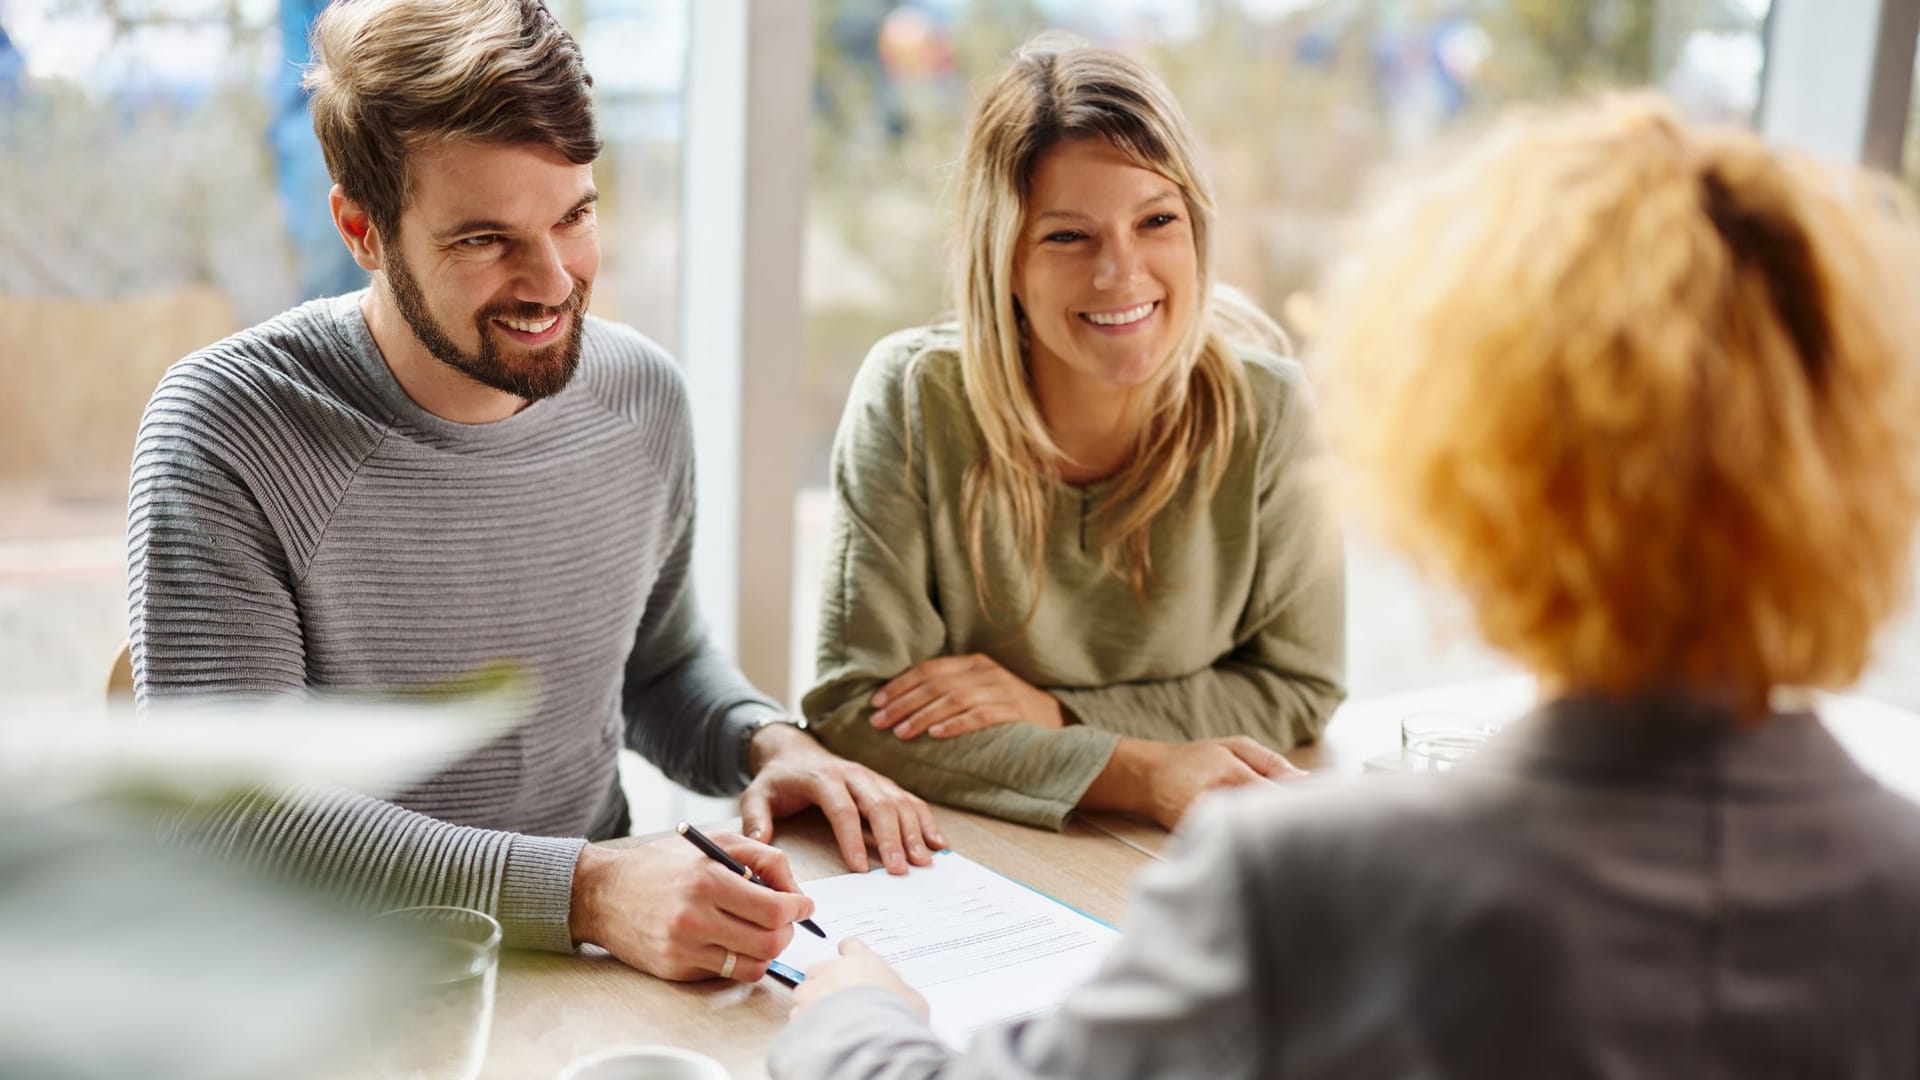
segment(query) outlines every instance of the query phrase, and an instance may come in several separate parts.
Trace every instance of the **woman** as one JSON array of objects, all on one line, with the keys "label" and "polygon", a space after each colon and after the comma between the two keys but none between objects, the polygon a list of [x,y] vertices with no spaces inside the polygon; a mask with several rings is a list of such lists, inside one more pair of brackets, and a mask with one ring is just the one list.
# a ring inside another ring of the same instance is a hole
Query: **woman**
[{"label": "woman", "polygon": [[769,1055],[776,1076],[1398,1077],[1911,1076],[1920,1071],[1920,810],[1866,776],[1787,690],[1851,683],[1904,589],[1920,496],[1920,269],[1914,224],[1887,188],[1768,150],[1752,134],[1694,132],[1656,100],[1629,99],[1507,123],[1466,163],[1383,212],[1335,289],[1327,333],[1331,428],[1357,488],[1397,542],[1463,587],[1486,638],[1536,671],[1547,702],[1458,771],[1209,804],[1184,826],[1172,859],[1145,872],[1125,936],[1101,974],[1051,1017],[981,1034],[963,1060],[931,1038],[890,967],[856,943],[802,984],[799,1019]]},{"label": "woman", "polygon": [[1338,539],[1305,491],[1313,413],[1298,367],[1271,354],[1282,338],[1271,322],[1212,284],[1212,202],[1180,110],[1159,80],[1126,57],[1056,38],[1025,47],[981,101],[962,166],[955,323],[902,332],[877,345],[858,376],[834,449],[835,508],[820,627],[819,681],[803,706],[824,742],[932,799],[1053,828],[1076,806],[1131,811],[1173,825],[1197,791],[1294,773],[1277,751],[1314,738],[1343,694],[1343,579]]}]

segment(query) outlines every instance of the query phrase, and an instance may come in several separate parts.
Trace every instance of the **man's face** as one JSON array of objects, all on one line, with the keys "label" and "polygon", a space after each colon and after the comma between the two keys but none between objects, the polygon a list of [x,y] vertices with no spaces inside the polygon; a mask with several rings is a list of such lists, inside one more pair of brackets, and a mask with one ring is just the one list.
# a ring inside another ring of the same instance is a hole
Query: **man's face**
[{"label": "man's face", "polygon": [[591,166],[574,164],[554,150],[539,145],[456,142],[413,151],[413,189],[395,237],[381,262],[398,309],[421,344],[437,359],[481,383],[531,401],[551,396],[566,387],[578,365],[585,313],[599,261]]}]

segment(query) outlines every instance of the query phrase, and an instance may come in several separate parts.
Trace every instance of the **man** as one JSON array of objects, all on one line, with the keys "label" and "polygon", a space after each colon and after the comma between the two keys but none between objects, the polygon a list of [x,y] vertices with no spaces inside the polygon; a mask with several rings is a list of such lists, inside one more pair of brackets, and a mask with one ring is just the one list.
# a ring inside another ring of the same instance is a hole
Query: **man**
[{"label": "man", "polygon": [[[531,669],[537,683],[530,716],[520,728],[390,802],[331,793],[245,806],[218,823],[226,838],[386,903],[459,903],[496,913],[511,945],[564,950],[585,940],[661,977],[758,979],[811,908],[769,839],[772,819],[816,803],[828,814],[849,867],[866,870],[863,817],[888,868],[900,874],[942,843],[924,803],[878,775],[829,754],[753,689],[705,638],[691,590],[693,467],[689,413],[677,367],[639,333],[585,314],[598,263],[591,164],[600,149],[580,50],[538,0],[360,0],[331,6],[315,24],[311,111],[332,177],[332,218],[372,285],[362,293],[311,302],[189,357],[171,369],[148,406],[136,452],[130,501],[130,577],[136,695],[284,692],[310,687],[390,692],[447,682],[503,656]],[[677,838],[619,852],[568,837],[610,838],[628,831],[614,760],[622,738],[681,782],[710,793],[741,790],[745,833],[720,842],[782,892],[744,883]]]}]

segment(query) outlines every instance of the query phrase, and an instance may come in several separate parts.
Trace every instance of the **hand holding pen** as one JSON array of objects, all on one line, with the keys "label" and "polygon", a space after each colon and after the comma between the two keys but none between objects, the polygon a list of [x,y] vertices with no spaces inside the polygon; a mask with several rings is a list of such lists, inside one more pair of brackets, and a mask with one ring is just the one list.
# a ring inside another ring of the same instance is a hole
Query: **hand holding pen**
[{"label": "hand holding pen", "polygon": [[[739,875],[749,882],[764,888],[774,888],[751,870],[737,861],[708,837],[688,822],[682,821],[675,827],[678,833],[692,843],[710,858],[719,863],[732,873]],[[810,918],[798,919],[798,925],[824,940],[827,934]]]},{"label": "hand holding pen", "polygon": [[800,891],[783,851],[732,833],[718,832],[704,838],[748,874],[727,867],[692,841],[669,835],[639,844],[587,844],[576,858],[566,928],[575,942],[599,945],[630,966],[669,980],[698,980],[721,976],[745,983],[759,980],[796,934],[795,924],[813,914],[814,902]]}]

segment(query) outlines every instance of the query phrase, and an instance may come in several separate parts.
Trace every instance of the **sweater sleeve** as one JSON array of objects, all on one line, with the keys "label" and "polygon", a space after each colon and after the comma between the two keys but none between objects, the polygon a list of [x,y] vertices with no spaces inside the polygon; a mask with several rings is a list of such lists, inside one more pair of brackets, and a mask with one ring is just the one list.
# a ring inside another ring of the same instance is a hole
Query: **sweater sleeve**
[{"label": "sweater sleeve", "polygon": [[573,947],[569,926],[572,876],[584,839],[534,837],[449,824],[366,795],[311,786],[276,794],[254,792],[192,817],[180,832],[179,840],[277,877],[294,880],[370,910],[426,905],[462,906],[485,912],[500,921],[506,947],[566,951]]},{"label": "sweater sleeve", "polygon": [[254,453],[239,393],[225,383],[216,368],[189,360],[169,371],[149,403],[138,434],[130,484],[128,517],[130,640],[137,701],[168,694],[271,693],[301,690],[306,682],[305,644],[293,590],[296,569],[281,537],[245,475],[244,463]]},{"label": "sweater sleeve", "polygon": [[679,366],[648,344],[644,366],[652,375],[637,394],[634,422],[654,435],[657,454],[671,480],[670,506],[675,526],[659,554],[659,566],[625,665],[621,707],[625,743],[660,768],[671,780],[707,795],[737,794],[747,785],[746,749],[759,717],[785,712],[778,703],[758,691],[729,657],[712,643],[697,602],[691,571],[696,530],[696,475],[691,405]]},{"label": "sweater sleeve", "polygon": [[1249,734],[1282,751],[1317,739],[1344,695],[1345,601],[1344,562],[1339,530],[1314,479],[1319,447],[1310,395],[1296,367],[1254,371],[1261,378],[1264,404],[1258,443],[1257,533],[1259,554],[1252,592],[1232,649],[1206,669],[1175,678],[1084,688],[1048,688],[1080,722],[1121,735],[1164,740]]},{"label": "sweater sleeve", "polygon": [[947,630],[934,599],[925,477],[926,448],[909,444],[908,362],[891,339],[875,348],[856,381],[832,453],[833,498],[828,559],[822,589],[817,683],[802,705],[819,738],[837,753],[872,767],[926,798],[978,812],[1057,829],[1105,765],[1119,736],[1084,725],[1053,732],[1026,725],[1000,725],[957,740],[902,740],[869,724],[871,693],[913,664],[946,653]]},{"label": "sweater sleeve", "polygon": [[[737,794],[747,783],[745,748],[758,716],[781,711],[775,702],[758,692],[726,656],[713,646],[698,611],[691,578],[694,519],[689,510],[655,583],[626,666],[622,706],[627,744],[655,764],[671,779],[706,795]],[[691,468],[685,481],[691,489]]]},{"label": "sweater sleeve", "polygon": [[964,1053],[948,1047],[895,996],[873,987],[849,988],[824,998],[781,1033],[768,1054],[769,1072],[778,1080],[857,1076],[885,1080],[1034,1080],[1075,1077],[1237,1078],[1254,1076],[1272,1037],[1273,1018],[1260,989],[1258,965],[1267,962],[1254,912],[1262,911],[1243,867],[1254,855],[1237,847],[1233,831],[1209,810],[1211,800],[1201,803],[1177,836],[1168,860],[1142,870],[1126,923],[1128,930],[1095,977],[1048,1016],[982,1030]]},{"label": "sweater sleeve", "polygon": [[[259,444],[278,433],[271,423],[249,423],[243,392],[192,360],[169,374],[149,404],[136,445],[129,502],[129,578],[132,651],[137,702],[182,695],[299,693],[306,685],[304,640],[293,585],[297,563],[268,509],[282,493],[255,497],[245,462],[275,449]],[[270,799],[257,795],[204,814],[198,829],[216,848],[283,871],[318,887],[386,906],[457,902],[496,916],[511,946],[571,949],[568,921],[572,873],[582,841],[541,838],[449,825],[365,795],[305,790]]]}]

